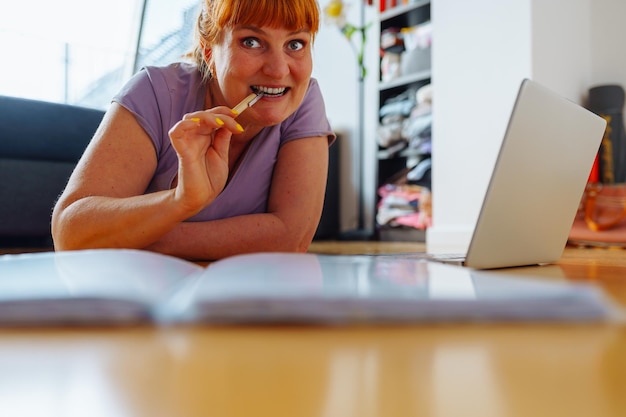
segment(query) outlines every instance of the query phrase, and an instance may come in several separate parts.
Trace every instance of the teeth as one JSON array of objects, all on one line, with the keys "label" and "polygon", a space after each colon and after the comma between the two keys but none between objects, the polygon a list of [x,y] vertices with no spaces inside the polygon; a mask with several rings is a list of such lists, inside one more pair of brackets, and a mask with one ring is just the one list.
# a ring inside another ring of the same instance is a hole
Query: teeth
[{"label": "teeth", "polygon": [[271,88],[259,86],[255,86],[254,88],[257,92],[261,92],[265,94],[266,95],[279,95],[284,93],[286,89],[287,88]]}]

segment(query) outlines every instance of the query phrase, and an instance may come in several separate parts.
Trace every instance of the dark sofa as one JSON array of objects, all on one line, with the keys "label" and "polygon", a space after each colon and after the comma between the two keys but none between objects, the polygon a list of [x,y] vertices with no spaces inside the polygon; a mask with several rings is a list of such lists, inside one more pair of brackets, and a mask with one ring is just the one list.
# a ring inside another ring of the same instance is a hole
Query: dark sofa
[{"label": "dark sofa", "polygon": [[0,96],[0,177],[2,181],[0,188],[0,247],[50,247],[52,243],[50,231],[50,217],[54,203],[64,188],[71,173],[102,119],[105,112],[100,110],[48,102],[4,96]]}]

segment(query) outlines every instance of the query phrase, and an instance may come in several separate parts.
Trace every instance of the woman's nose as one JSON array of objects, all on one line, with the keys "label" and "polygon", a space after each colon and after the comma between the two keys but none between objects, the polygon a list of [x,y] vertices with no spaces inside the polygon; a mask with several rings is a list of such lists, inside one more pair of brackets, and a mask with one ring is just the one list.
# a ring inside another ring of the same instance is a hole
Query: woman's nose
[{"label": "woman's nose", "polygon": [[288,57],[284,53],[280,52],[272,53],[266,55],[264,64],[263,69],[264,74],[274,79],[281,79],[287,75],[288,75],[290,71]]}]

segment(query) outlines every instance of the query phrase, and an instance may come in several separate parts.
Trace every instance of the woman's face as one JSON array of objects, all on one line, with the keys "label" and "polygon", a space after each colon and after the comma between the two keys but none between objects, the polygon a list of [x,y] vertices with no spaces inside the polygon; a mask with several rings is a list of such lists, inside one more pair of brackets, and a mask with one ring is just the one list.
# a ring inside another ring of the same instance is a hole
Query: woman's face
[{"label": "woman's face", "polygon": [[308,87],[312,70],[311,35],[308,30],[292,31],[268,27],[240,26],[223,32],[221,42],[213,47],[212,54],[215,66],[214,74],[219,84],[222,95],[231,108],[252,92],[264,92],[264,97],[242,116],[254,123],[265,126],[274,125],[284,120],[296,110],[301,103]]}]

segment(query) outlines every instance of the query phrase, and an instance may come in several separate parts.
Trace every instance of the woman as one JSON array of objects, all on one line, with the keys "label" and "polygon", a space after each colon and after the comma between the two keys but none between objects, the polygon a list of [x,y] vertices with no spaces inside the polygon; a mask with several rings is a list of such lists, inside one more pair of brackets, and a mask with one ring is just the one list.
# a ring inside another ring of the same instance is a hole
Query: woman
[{"label": "woman", "polygon": [[[77,166],[55,207],[52,218],[52,232],[56,250],[95,248],[142,248],[190,259],[217,259],[241,253],[264,251],[307,251],[320,219],[324,196],[328,159],[328,147],[335,137],[326,118],[323,100],[317,83],[312,77],[312,44],[319,27],[319,11],[316,0],[205,0],[198,21],[195,63],[178,63],[165,67],[148,67],[137,73],[115,98],[102,123]],[[260,100],[239,115],[230,110],[250,93],[262,93]]]}]

